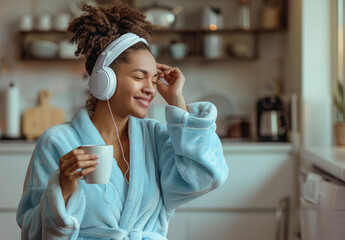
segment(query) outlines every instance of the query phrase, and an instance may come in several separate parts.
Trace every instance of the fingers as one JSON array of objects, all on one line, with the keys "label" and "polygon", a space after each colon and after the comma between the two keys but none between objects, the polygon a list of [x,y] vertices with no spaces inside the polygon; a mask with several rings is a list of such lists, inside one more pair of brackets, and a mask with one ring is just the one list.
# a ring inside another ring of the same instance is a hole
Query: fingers
[{"label": "fingers", "polygon": [[69,159],[73,157],[74,156],[81,155],[79,154],[84,154],[84,150],[82,148],[81,150],[79,146],[78,148],[74,149],[62,157],[65,159]]},{"label": "fingers", "polygon": [[[158,75],[159,80],[157,82],[157,89],[158,91],[165,100],[170,104],[171,100],[171,97],[174,96],[181,95],[185,81],[185,78],[182,73],[178,67],[172,67],[164,64],[156,63],[156,67]],[[163,78],[167,84],[163,83],[162,80]]]},{"label": "fingers", "polygon": [[69,158],[63,157],[60,162],[62,168],[68,168],[76,163],[81,161],[92,160],[96,160],[99,158],[94,154],[78,154],[80,155],[76,155],[71,158]]},{"label": "fingers", "polygon": [[160,78],[164,78],[164,72],[159,69],[157,69],[158,76],[158,80]]},{"label": "fingers", "polygon": [[166,75],[171,73],[172,71],[173,70],[177,68],[175,66],[175,68],[164,64],[156,63],[156,66],[158,74],[162,75],[160,74],[162,74]]},{"label": "fingers", "polygon": [[172,67],[164,64],[158,63],[156,63],[157,70],[158,69],[163,71],[168,69]]},{"label": "fingers", "polygon": [[81,178],[89,174],[94,171],[95,171],[96,167],[88,167],[90,168],[86,168],[80,171],[79,172],[79,178]]},{"label": "fingers", "polygon": [[157,83],[157,88],[158,92],[162,95],[163,94],[164,96],[164,94],[168,89],[169,86],[163,83],[162,80],[158,79],[157,81],[158,85]]},{"label": "fingers", "polygon": [[66,174],[66,177],[71,180],[74,181],[80,179],[94,171],[95,171],[96,167],[94,165],[93,167],[89,167],[76,172],[74,172]]},{"label": "fingers", "polygon": [[182,74],[180,70],[176,67],[168,69],[164,73],[164,78],[169,84],[170,85],[182,76]]},{"label": "fingers", "polygon": [[172,67],[164,64],[156,63],[156,67],[158,71],[158,73],[165,73],[169,74],[172,70],[179,69],[176,67]]},{"label": "fingers", "polygon": [[[164,78],[169,84],[176,80],[178,78],[182,76],[182,73],[179,68],[175,67],[171,67],[166,65],[160,64],[157,63],[157,71],[159,79],[160,78]],[[160,65],[160,68],[158,68],[159,67]]]},{"label": "fingers", "polygon": [[67,168],[64,174],[69,175],[75,172],[79,169],[85,169],[91,167],[95,167],[98,163],[99,162],[95,160],[91,160],[89,161],[78,161],[76,162],[71,166]]},{"label": "fingers", "polygon": [[[98,157],[94,154],[85,154],[83,149],[77,148],[76,148],[60,158],[60,176],[66,179],[69,179],[69,181],[75,181],[80,178],[88,174],[96,169],[96,165],[98,164],[98,160],[97,162]],[[79,171],[77,170],[82,169]]]}]

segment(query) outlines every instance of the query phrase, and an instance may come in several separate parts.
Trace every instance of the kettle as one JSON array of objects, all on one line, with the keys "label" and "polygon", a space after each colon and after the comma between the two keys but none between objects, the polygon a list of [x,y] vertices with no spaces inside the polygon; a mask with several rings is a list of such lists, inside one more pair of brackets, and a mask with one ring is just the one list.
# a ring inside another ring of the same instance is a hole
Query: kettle
[{"label": "kettle", "polygon": [[260,99],[257,103],[257,133],[259,141],[268,142],[282,142],[287,141],[287,129],[286,114],[284,111],[282,102],[278,96],[271,96]]}]

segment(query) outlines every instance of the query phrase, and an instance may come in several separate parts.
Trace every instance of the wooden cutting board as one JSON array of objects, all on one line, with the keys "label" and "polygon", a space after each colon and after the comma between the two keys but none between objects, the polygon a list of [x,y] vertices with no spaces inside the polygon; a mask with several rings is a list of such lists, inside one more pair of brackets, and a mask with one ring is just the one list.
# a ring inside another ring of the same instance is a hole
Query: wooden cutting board
[{"label": "wooden cutting board", "polygon": [[23,133],[27,140],[31,140],[38,137],[47,129],[57,124],[63,123],[65,120],[65,113],[63,109],[59,108],[55,108],[50,105],[51,92],[46,89],[42,89],[39,94],[39,106],[31,108],[25,111],[23,117]]}]

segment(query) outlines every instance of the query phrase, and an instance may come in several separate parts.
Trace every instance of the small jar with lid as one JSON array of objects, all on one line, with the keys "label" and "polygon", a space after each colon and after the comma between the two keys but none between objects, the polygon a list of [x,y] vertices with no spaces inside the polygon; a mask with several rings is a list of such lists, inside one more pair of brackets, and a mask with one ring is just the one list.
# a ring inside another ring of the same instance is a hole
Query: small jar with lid
[{"label": "small jar with lid", "polygon": [[278,29],[281,27],[280,24],[280,20],[281,14],[280,5],[278,0],[265,0],[264,3],[263,7],[261,10],[261,22],[261,28],[266,29]]}]

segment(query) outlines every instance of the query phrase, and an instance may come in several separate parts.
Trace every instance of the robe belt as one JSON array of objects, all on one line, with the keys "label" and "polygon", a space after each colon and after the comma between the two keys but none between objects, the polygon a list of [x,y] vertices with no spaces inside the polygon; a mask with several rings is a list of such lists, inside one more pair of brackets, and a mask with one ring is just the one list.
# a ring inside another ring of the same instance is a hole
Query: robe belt
[{"label": "robe belt", "polygon": [[86,229],[81,229],[80,234],[80,236],[91,237],[100,237],[113,239],[118,240],[141,240],[145,239],[150,240],[167,240],[167,238],[157,233],[148,231],[142,231],[138,229],[126,230],[122,229],[110,228],[108,228],[91,227]]},{"label": "robe belt", "polygon": [[123,232],[123,237],[118,240],[140,240],[144,239],[151,240],[166,240],[166,238],[156,233],[151,232],[143,231],[137,229],[133,229],[129,231],[125,230],[119,230]]}]

